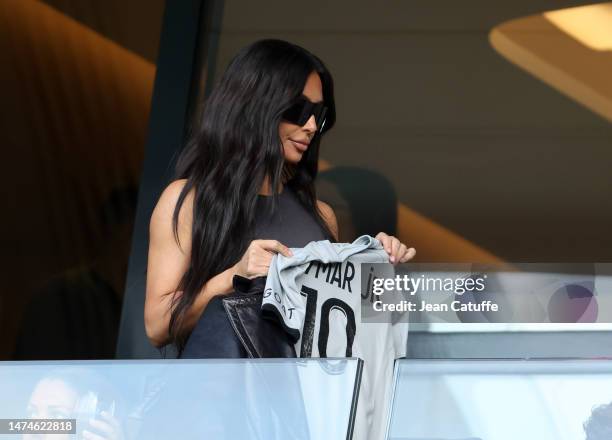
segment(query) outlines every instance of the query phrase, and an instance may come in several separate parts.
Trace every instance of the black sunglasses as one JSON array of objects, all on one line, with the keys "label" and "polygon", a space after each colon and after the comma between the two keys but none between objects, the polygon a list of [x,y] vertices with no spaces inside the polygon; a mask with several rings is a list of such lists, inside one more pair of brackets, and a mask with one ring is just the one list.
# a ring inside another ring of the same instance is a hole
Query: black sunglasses
[{"label": "black sunglasses", "polygon": [[305,125],[312,115],[314,115],[316,124],[319,132],[322,132],[326,119],[327,108],[323,102],[317,103],[313,103],[304,97],[297,98],[296,102],[288,109],[283,114],[282,118],[291,123],[301,126]]}]

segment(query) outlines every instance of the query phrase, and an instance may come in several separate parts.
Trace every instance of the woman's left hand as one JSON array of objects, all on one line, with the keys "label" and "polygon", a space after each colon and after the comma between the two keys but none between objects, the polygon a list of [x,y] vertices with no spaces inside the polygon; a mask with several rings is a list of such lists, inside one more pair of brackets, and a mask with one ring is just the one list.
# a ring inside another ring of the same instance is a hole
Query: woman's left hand
[{"label": "woman's left hand", "polygon": [[88,425],[96,431],[84,429],[82,433],[83,438],[89,440],[123,440],[124,436],[123,431],[119,422],[115,417],[106,411],[102,411],[99,418],[91,418]]},{"label": "woman's left hand", "polygon": [[397,237],[390,236],[383,232],[379,232],[375,238],[379,240],[388,254],[389,254],[389,261],[394,265],[400,263],[404,263],[412,259],[416,255],[416,251],[413,247],[408,248],[405,244],[401,243]]}]

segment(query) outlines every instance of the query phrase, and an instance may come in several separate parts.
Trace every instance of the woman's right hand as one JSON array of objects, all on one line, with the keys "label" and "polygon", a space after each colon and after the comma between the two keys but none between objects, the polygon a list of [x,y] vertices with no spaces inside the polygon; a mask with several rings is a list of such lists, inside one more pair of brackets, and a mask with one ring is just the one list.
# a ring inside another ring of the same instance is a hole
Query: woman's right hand
[{"label": "woman's right hand", "polygon": [[277,240],[253,240],[250,244],[239,262],[234,267],[235,274],[250,279],[261,276],[267,276],[273,255],[279,253],[287,257],[293,256],[291,250]]}]

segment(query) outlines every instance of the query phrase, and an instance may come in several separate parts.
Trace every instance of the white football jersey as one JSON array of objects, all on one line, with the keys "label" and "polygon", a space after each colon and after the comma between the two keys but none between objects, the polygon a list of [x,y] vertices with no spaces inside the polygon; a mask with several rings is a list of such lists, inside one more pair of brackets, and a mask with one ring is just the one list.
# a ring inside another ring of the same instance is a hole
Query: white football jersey
[{"label": "white football jersey", "polygon": [[[354,439],[375,440],[384,438],[387,413],[389,409],[394,360],[406,355],[407,323],[392,323],[391,316],[383,322],[363,322],[361,312],[362,303],[367,305],[372,277],[394,277],[394,267],[388,263],[388,255],[378,240],[368,236],[361,236],[352,243],[331,243],[327,241],[312,242],[302,249],[292,249],[294,256],[289,258],[279,255],[274,256],[267,278],[262,308],[266,313],[275,315],[294,340],[298,357],[357,357],[365,360],[355,422]],[[362,280],[362,263],[369,269]]]}]

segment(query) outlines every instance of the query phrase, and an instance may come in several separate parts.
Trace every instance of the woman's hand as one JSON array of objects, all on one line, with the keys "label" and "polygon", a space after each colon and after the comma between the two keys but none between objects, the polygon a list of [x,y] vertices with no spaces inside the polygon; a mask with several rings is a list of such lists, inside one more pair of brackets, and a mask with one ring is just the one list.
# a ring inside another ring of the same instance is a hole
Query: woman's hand
[{"label": "woman's hand", "polygon": [[398,238],[390,236],[383,232],[377,234],[375,238],[379,240],[390,257],[389,258],[390,262],[394,265],[407,262],[415,256],[416,251],[413,247],[409,248],[404,244],[400,242]]},{"label": "woman's hand", "polygon": [[279,253],[287,257],[291,257],[293,255],[290,249],[279,242],[275,240],[253,240],[248,247],[240,261],[234,267],[235,274],[251,279],[260,276],[267,276],[269,267],[274,254]]},{"label": "woman's hand", "polygon": [[101,417],[97,419],[93,418],[89,420],[89,427],[94,429],[92,430],[83,430],[82,435],[83,438],[89,440],[123,440],[124,436],[119,421],[109,413],[103,411],[100,415]]}]

